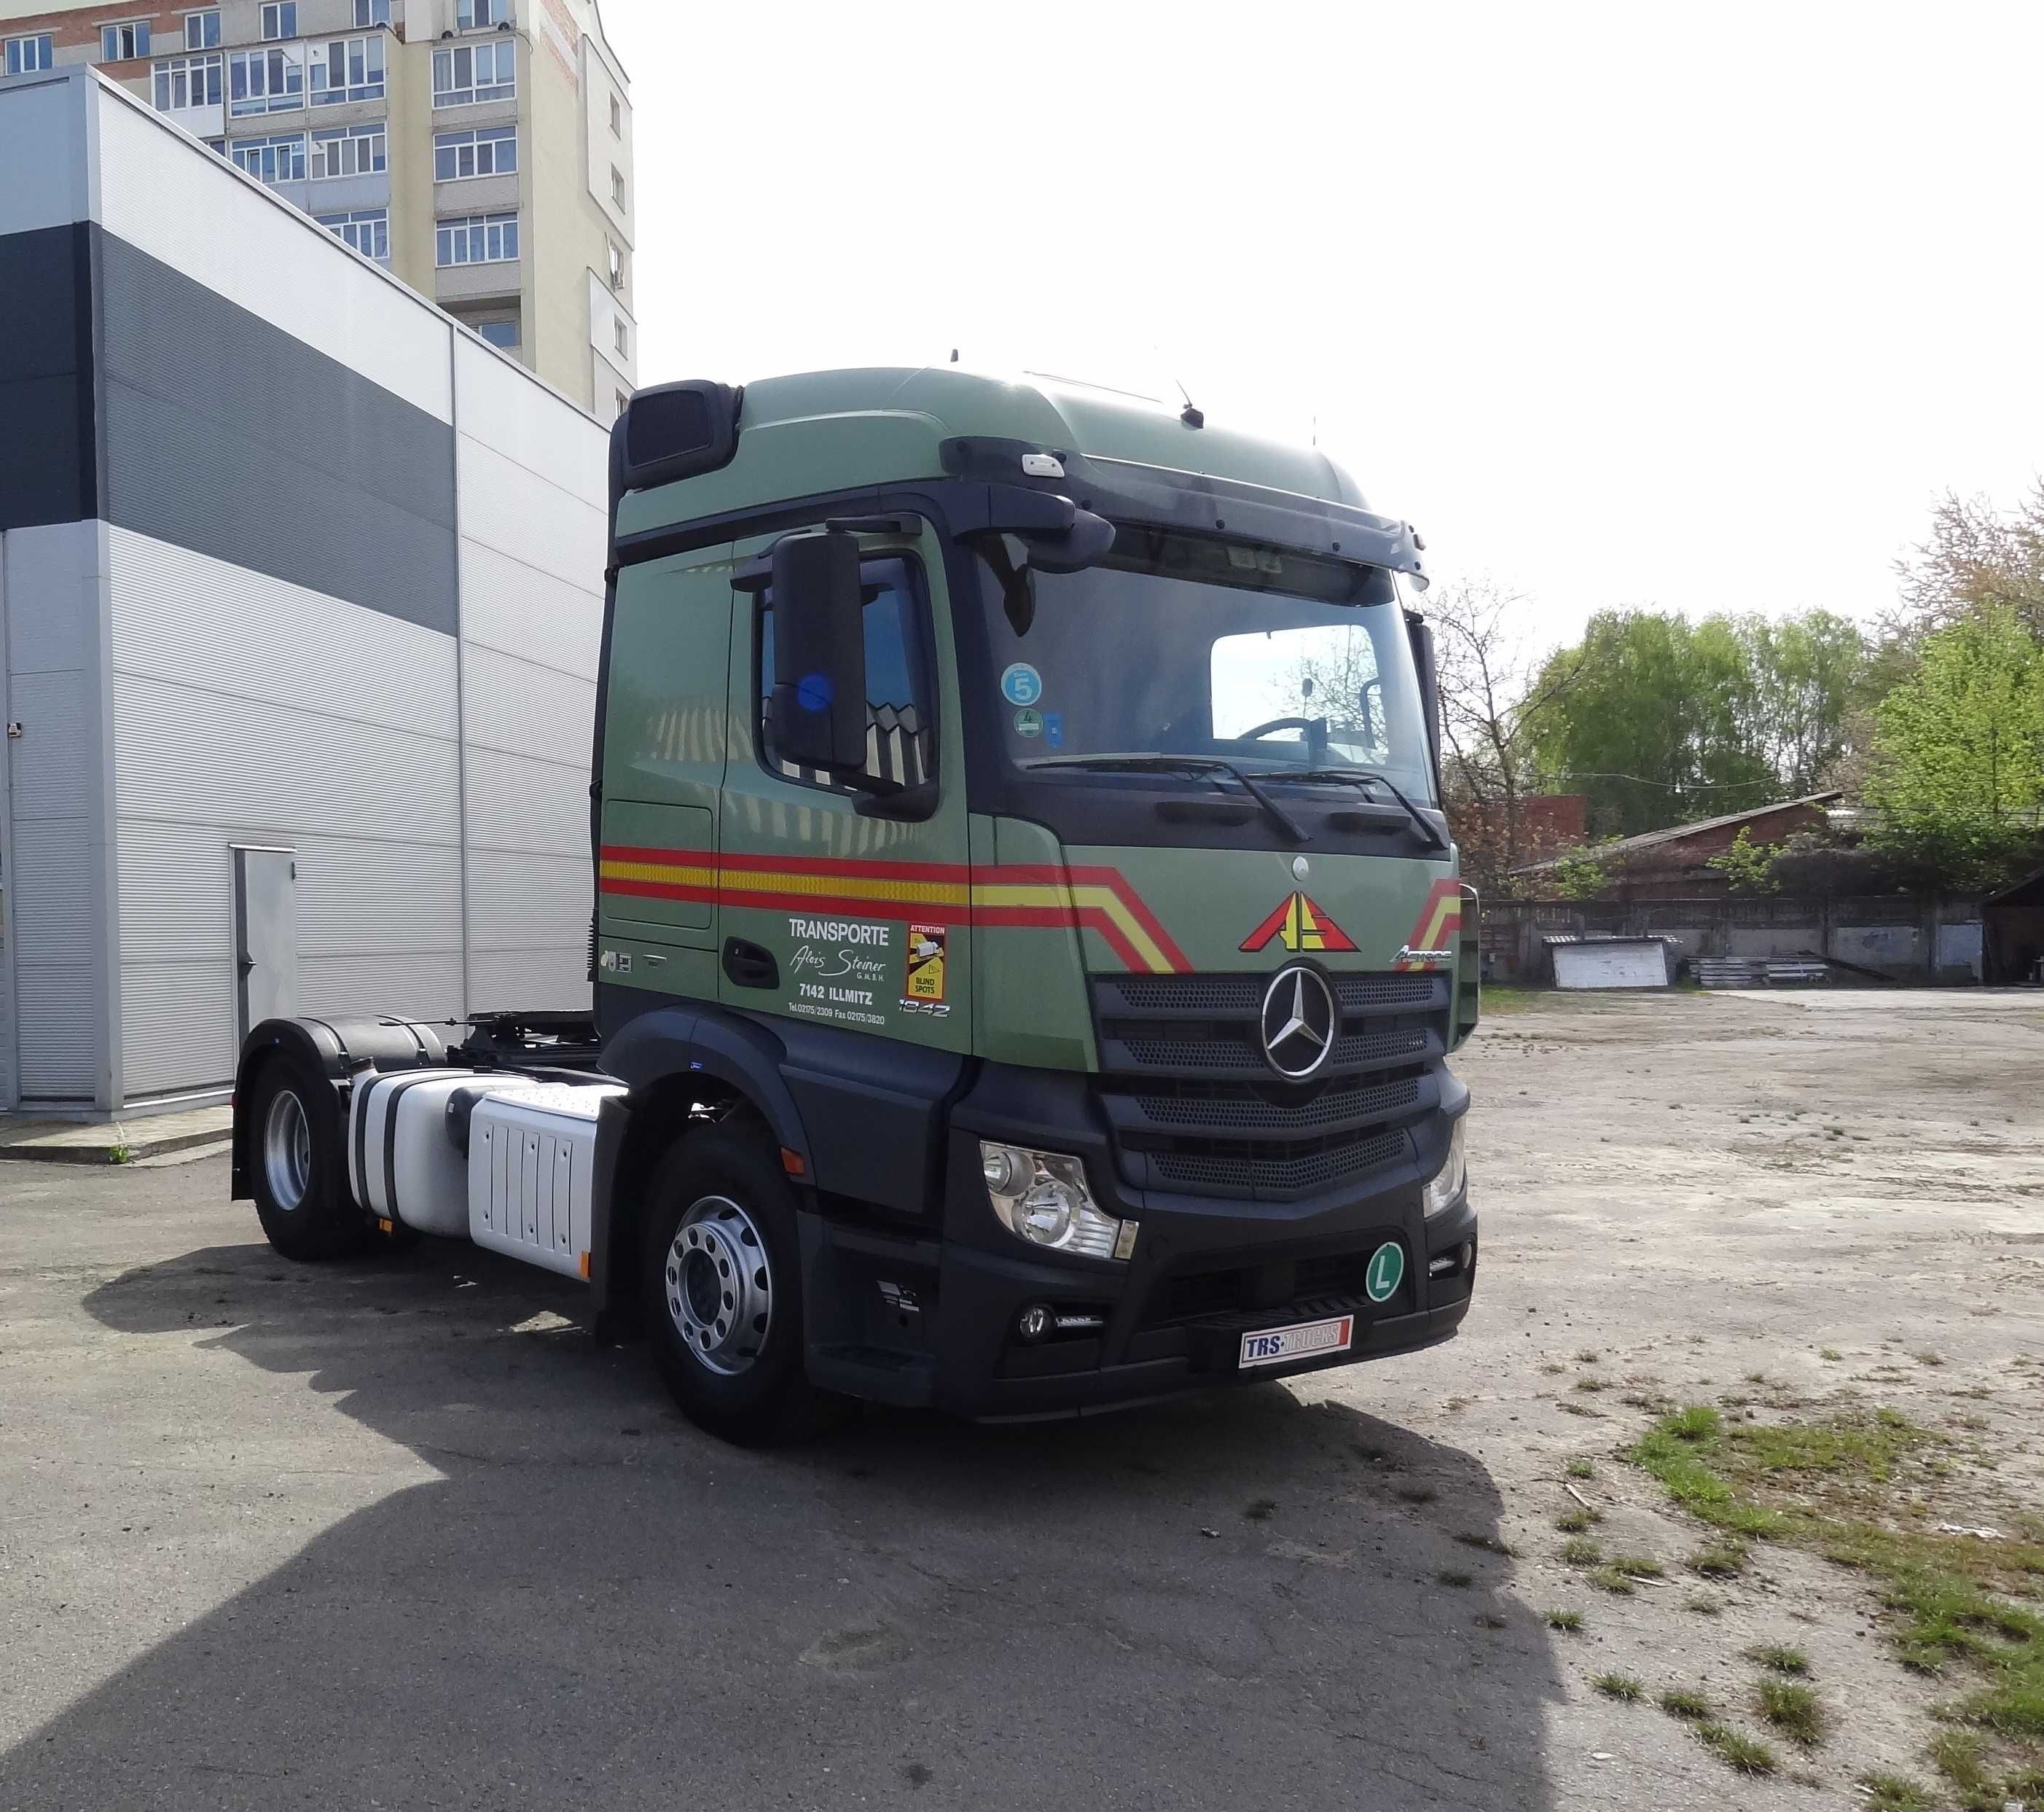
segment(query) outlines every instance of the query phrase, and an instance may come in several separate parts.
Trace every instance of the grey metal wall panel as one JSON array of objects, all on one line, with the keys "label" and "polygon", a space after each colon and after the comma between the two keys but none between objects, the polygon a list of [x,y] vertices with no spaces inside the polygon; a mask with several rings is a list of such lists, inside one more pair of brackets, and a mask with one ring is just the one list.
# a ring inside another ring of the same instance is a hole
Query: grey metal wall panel
[{"label": "grey metal wall panel", "polygon": [[[66,225],[0,235],[0,529],[84,519],[98,514],[91,346],[90,229],[84,225]],[[13,179],[4,160],[0,160],[1,190]]]},{"label": "grey metal wall panel", "polygon": [[400,956],[348,957],[301,957],[298,986],[302,1012],[315,1015],[385,1012],[425,1020],[458,1020],[462,1014],[460,953],[458,948],[421,951]]},{"label": "grey metal wall panel", "polygon": [[79,669],[95,658],[98,595],[97,523],[81,522],[15,532],[5,536],[9,599],[19,606],[8,612],[6,656],[9,669],[16,674]]},{"label": "grey metal wall panel", "polygon": [[[455,644],[448,637],[255,571],[116,528],[110,531],[113,660],[115,669],[167,682],[451,740],[457,734]],[[317,725],[307,725],[307,735],[317,742]]]},{"label": "grey metal wall panel", "polygon": [[544,760],[473,745],[468,750],[465,790],[467,838],[472,848],[557,856],[569,852],[586,861],[589,829],[589,771],[586,766]]},{"label": "grey metal wall panel", "polygon": [[15,823],[12,841],[16,872],[12,880],[21,1098],[24,1101],[91,1100],[97,1081],[93,986],[98,957],[91,915],[84,907],[91,897],[91,821],[83,814],[73,818],[46,817]]},{"label": "grey metal wall panel", "polygon": [[571,856],[544,856],[471,848],[468,855],[471,950],[584,947],[593,902],[593,876],[589,861]]},{"label": "grey metal wall panel", "polygon": [[231,1083],[237,1048],[233,1006],[236,981],[235,962],[225,957],[212,961],[157,962],[124,965],[121,1002],[125,1057],[125,1092],[129,1098],[153,1094],[192,1091]]},{"label": "grey metal wall panel", "polygon": [[594,682],[478,644],[469,644],[463,656],[463,732],[471,743],[578,767],[587,773],[595,694]]},{"label": "grey metal wall panel", "polygon": [[[602,600],[601,591],[575,585],[519,561],[501,550],[464,534],[461,546],[462,623],[463,638],[594,681],[600,660]],[[590,576],[590,585],[601,586],[601,569]]]},{"label": "grey metal wall panel", "polygon": [[453,434],[450,427],[133,246],[108,236],[100,244],[107,517],[120,525],[448,633],[455,625]]},{"label": "grey metal wall panel", "polygon": [[80,75],[67,77],[53,73],[45,77],[11,80],[0,96],[0,234],[11,234],[71,224],[90,217],[92,198],[89,193],[86,150],[86,114]]},{"label": "grey metal wall panel", "polygon": [[500,952],[478,951],[471,956],[469,979],[474,1012],[519,1008],[532,1010],[588,1010],[590,1002],[585,944],[579,942],[573,948]]}]

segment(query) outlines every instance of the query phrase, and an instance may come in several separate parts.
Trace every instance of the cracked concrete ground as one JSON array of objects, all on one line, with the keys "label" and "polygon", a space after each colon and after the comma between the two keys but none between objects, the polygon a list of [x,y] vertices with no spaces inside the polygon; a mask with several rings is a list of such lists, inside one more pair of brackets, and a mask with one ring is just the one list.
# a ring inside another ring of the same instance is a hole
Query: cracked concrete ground
[{"label": "cracked concrete ground", "polygon": [[[1458,1064],[1479,1095],[1471,1157],[1486,1219],[1479,1301],[1461,1340],[1424,1356],[1082,1424],[986,1430],[877,1413],[798,1452],[737,1453],[677,1419],[640,1356],[589,1346],[573,1286],[452,1246],[323,1270],[288,1267],[267,1252],[217,1160],[140,1174],[9,1168],[0,1190],[0,1809],[786,1806],[1667,1808],[1846,1805],[1864,1768],[1915,1772],[1936,1689],[1893,1665],[1865,1587],[1812,1559],[1770,1551],[1743,1579],[1704,1589],[1678,1571],[1697,1536],[1620,1457],[1658,1398],[1796,1406],[1888,1402],[1964,1444],[1948,1488],[1984,1524],[2044,1495],[2044,1000],[2032,995],[1872,994],[1562,1000],[1489,1022]],[[1588,1684],[1607,1668],[1741,1702],[1760,1641],[1803,1647],[1840,1728],[1771,1782],[1741,1780],[1650,1704],[1613,1705]],[[1570,1483],[1602,1511],[1604,1545],[1662,1560],[1672,1579],[1612,1598],[1558,1556]]]}]

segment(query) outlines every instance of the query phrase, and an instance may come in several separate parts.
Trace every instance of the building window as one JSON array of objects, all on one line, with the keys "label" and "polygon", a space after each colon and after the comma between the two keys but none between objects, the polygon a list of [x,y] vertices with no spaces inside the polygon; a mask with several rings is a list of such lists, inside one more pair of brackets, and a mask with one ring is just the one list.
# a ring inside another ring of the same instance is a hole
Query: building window
[{"label": "building window", "polygon": [[314,180],[382,173],[387,169],[387,145],[386,123],[378,121],[338,129],[316,132],[311,135],[310,175]]},{"label": "building window", "polygon": [[102,59],[110,61],[129,60],[148,55],[150,48],[150,25],[146,21],[102,26]]},{"label": "building window", "polygon": [[229,113],[239,117],[302,107],[304,67],[287,51],[275,49],[235,52],[229,59]]},{"label": "building window", "polygon": [[232,162],[246,173],[269,185],[305,180],[305,138],[302,133],[290,136],[239,140],[231,142]]},{"label": "building window", "polygon": [[229,141],[223,138],[208,138],[202,141],[209,150],[224,160],[227,159]]},{"label": "building window", "polygon": [[622,248],[613,241],[607,241],[608,275],[610,287],[614,290],[621,290],[624,284],[624,258]]},{"label": "building window", "polygon": [[619,415],[624,414],[629,406],[630,398],[628,393],[623,390],[615,390],[614,394],[615,413]]},{"label": "building window", "polygon": [[435,51],[433,56],[433,106],[442,107],[509,98],[516,94],[516,40],[506,41]]},{"label": "building window", "polygon": [[221,105],[223,90],[223,57],[217,55],[173,58],[157,62],[153,68],[153,98],[157,110],[164,112]]},{"label": "building window", "polygon": [[298,36],[298,0],[278,0],[278,3],[263,4],[261,8],[260,19],[261,37],[265,41],[294,38]]},{"label": "building window", "polygon": [[381,98],[385,95],[385,43],[381,35],[314,43],[309,47],[310,103],[315,106]]},{"label": "building window", "polygon": [[483,340],[498,348],[508,352],[517,350],[520,342],[518,323],[514,320],[487,321],[479,324],[475,330]]},{"label": "building window", "polygon": [[616,351],[621,356],[628,356],[628,329],[627,323],[620,317],[613,319],[613,338]]},{"label": "building window", "polygon": [[187,50],[204,50],[218,46],[221,42],[221,13],[216,9],[209,11],[190,13],[185,15],[183,24],[184,45]]},{"label": "building window", "polygon": [[620,209],[624,208],[625,199],[625,183],[623,174],[613,165],[610,171],[611,193],[613,204]]},{"label": "building window", "polygon": [[315,216],[317,224],[332,233],[355,251],[379,263],[387,264],[389,257],[388,210],[378,209]]},{"label": "building window", "polygon": [[440,267],[516,260],[519,256],[517,216],[514,212],[441,220],[437,227],[436,261]]},{"label": "building window", "polygon": [[354,0],[354,23],[358,27],[387,27],[391,24],[390,0]]},{"label": "building window", "polygon": [[457,26],[463,30],[488,29],[509,21],[510,15],[509,0],[457,0]]},{"label": "building window", "polygon": [[476,177],[513,173],[517,170],[517,128],[509,126],[439,133],[435,136],[435,179],[441,183]]},{"label": "building window", "polygon": [[53,65],[53,34],[45,33],[6,40],[5,71],[10,75],[50,69]]},{"label": "building window", "polygon": [[613,137],[622,139],[622,108],[620,98],[613,93],[609,100],[609,127]]}]

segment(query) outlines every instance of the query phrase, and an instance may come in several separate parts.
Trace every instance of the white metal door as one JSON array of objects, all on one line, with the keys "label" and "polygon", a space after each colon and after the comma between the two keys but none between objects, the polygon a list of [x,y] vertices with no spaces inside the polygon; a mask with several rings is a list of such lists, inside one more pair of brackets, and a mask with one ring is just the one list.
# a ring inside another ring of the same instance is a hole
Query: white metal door
[{"label": "white metal door", "polygon": [[298,989],[294,852],[288,848],[237,847],[234,849],[237,999],[237,1045],[253,1026],[271,1018],[289,1017],[296,1014]]}]

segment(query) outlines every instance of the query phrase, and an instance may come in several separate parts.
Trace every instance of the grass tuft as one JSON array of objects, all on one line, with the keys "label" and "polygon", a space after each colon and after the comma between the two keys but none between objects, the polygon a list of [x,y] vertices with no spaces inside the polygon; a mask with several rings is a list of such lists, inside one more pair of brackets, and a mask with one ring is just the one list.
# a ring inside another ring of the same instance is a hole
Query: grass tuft
[{"label": "grass tuft", "polygon": [[1554,1519],[1554,1527],[1560,1532],[1570,1534],[1580,1533],[1586,1531],[1603,1520],[1601,1512],[1580,1507],[1562,1514]]},{"label": "grass tuft", "polygon": [[1576,1537],[1564,1544],[1561,1550],[1561,1556],[1566,1564],[1575,1566],[1593,1566],[1600,1564],[1603,1560],[1603,1552],[1599,1544],[1584,1537]]},{"label": "grass tuft", "polygon": [[1928,1793],[1907,1778],[1889,1773],[1874,1773],[1862,1776],[1858,1784],[1866,1790],[1870,1812],[1932,1812],[1936,1802]]},{"label": "grass tuft", "polygon": [[1595,1468],[1589,1460],[1578,1458],[1568,1462],[1566,1470],[1567,1477],[1577,1479],[1587,1479],[1595,1477]]},{"label": "grass tuft", "polygon": [[1690,1556],[1686,1564],[1689,1569],[1704,1577],[1719,1579],[1734,1577],[1745,1571],[1750,1562],[1750,1549],[1743,1541],[1724,1540],[1712,1543]]},{"label": "grass tuft", "polygon": [[1550,1610],[1545,1615],[1548,1627],[1558,1632],[1573,1633],[1580,1633],[1585,1625],[1581,1613],[1571,1610]]},{"label": "grass tuft", "polygon": [[1717,1722],[1708,1722],[1696,1727],[1699,1739],[1738,1772],[1750,1775],[1771,1775],[1779,1766],[1774,1753],[1764,1744]]},{"label": "grass tuft", "polygon": [[1591,1683],[1596,1691],[1607,1698],[1624,1703],[1635,1702],[1643,1695],[1643,1683],[1636,1677],[1618,1672],[1605,1672],[1595,1676]]},{"label": "grass tuft", "polygon": [[1693,1689],[1668,1689],[1659,1695],[1658,1702],[1662,1710],[1672,1716],[1685,1721],[1696,1722],[1709,1719],[1715,1715],[1715,1706],[1706,1694]]},{"label": "grass tuft", "polygon": [[1768,1645],[1754,1647],[1746,1651],[1747,1658],[1772,1672],[1785,1676],[1805,1677],[1812,1672],[1807,1656],[1800,1650],[1784,1645]]},{"label": "grass tuft", "polygon": [[1684,1601],[1684,1608],[1696,1614],[1713,1617],[1721,1614],[1724,1606],[1723,1601],[1705,1594],[1695,1594]]},{"label": "grass tuft", "polygon": [[1764,1678],[1758,1683],[1757,1695],[1760,1711],[1765,1721],[1804,1749],[1814,1748],[1822,1742],[1829,1725],[1828,1715],[1811,1687],[1777,1678]]},{"label": "grass tuft", "polygon": [[1635,1595],[1637,1588],[1633,1579],[1612,1568],[1607,1566],[1600,1568],[1589,1575],[1590,1583],[1596,1588],[1612,1595],[1625,1596]]},{"label": "grass tuft", "polygon": [[1613,1558],[1609,1564],[1612,1569],[1631,1579],[1660,1579],[1666,1576],[1666,1569],[1660,1563],[1648,1557],[1632,1555],[1621,1555]]}]

